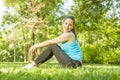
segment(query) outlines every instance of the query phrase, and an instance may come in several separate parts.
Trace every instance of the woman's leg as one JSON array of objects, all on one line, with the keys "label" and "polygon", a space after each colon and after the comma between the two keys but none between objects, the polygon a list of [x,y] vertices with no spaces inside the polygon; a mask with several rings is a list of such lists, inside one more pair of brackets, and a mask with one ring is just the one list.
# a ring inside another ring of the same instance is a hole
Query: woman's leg
[{"label": "woman's leg", "polygon": [[49,45],[46,49],[46,50],[43,51],[38,57],[35,61],[36,64],[43,63],[49,59],[50,59],[54,54],[56,58],[60,64],[64,67],[75,67],[83,65],[79,62],[81,61],[74,60],[72,59],[67,55],[65,54],[59,46],[55,44],[53,44]]}]

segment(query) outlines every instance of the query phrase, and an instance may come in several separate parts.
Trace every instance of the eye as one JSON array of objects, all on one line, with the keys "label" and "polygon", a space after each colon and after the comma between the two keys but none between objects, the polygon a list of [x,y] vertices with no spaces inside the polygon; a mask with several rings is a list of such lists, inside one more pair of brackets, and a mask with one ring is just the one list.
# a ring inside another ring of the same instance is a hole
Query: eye
[{"label": "eye", "polygon": [[72,26],[72,24],[68,24],[71,26]]},{"label": "eye", "polygon": [[70,23],[69,26],[73,26],[74,25]]}]

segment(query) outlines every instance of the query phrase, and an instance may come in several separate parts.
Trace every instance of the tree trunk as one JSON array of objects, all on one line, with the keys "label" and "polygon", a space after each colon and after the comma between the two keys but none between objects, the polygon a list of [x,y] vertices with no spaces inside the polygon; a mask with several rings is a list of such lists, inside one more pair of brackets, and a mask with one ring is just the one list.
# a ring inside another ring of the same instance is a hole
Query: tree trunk
[{"label": "tree trunk", "polygon": [[13,44],[14,44],[14,62],[16,62],[16,47],[15,40]]},{"label": "tree trunk", "polygon": [[24,62],[26,62],[26,46],[24,42]]},{"label": "tree trunk", "polygon": [[24,62],[26,62],[26,57],[27,59],[26,52],[26,43],[25,45],[26,42],[24,32],[22,27],[23,38],[24,42]]},{"label": "tree trunk", "polygon": [[[32,30],[31,38],[32,42],[31,40],[31,46],[35,45],[34,44],[35,39],[34,28]],[[35,57],[35,52],[33,53],[29,53],[28,57],[29,55],[29,62],[30,62],[34,61]]]}]

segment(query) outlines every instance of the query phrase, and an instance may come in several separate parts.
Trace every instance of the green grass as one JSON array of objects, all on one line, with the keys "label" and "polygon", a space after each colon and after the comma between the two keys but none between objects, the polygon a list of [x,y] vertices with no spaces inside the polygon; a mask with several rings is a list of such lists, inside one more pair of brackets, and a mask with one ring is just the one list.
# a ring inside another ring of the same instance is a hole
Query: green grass
[{"label": "green grass", "polygon": [[21,68],[27,64],[25,63],[2,63],[1,61],[0,66],[0,80],[120,80],[120,67],[118,64],[117,66],[113,65],[109,65],[95,64],[83,64],[83,67],[81,68],[75,68],[77,69],[69,68],[62,68],[56,63],[47,63],[40,65],[38,68],[26,69]]}]

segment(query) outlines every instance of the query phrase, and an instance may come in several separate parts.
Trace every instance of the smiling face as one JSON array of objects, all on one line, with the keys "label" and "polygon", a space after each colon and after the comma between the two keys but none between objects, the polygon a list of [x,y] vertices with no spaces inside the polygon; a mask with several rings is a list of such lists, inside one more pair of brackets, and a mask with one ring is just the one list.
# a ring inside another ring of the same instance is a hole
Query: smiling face
[{"label": "smiling face", "polygon": [[63,25],[63,31],[66,32],[71,31],[73,28],[73,23],[74,23],[72,19],[68,18],[64,20]]}]

